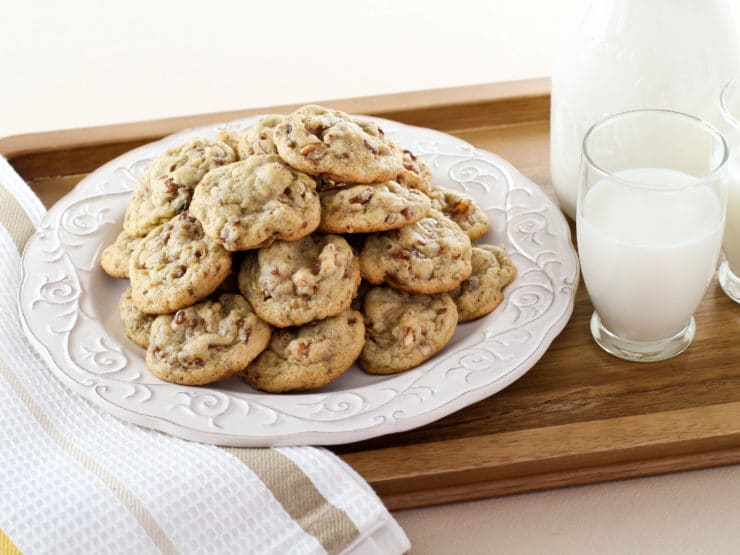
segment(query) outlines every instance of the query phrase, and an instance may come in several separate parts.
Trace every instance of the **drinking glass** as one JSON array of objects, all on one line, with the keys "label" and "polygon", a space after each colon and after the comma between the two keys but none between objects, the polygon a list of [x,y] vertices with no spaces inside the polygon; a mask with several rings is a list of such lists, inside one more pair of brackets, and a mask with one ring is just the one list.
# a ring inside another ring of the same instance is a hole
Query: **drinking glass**
[{"label": "drinking glass", "polygon": [[728,296],[736,302],[740,304],[740,76],[727,83],[720,94],[720,128],[727,141],[730,153],[727,172],[728,190],[726,225],[723,241],[723,248],[726,260],[721,264],[718,277],[721,287]]},{"label": "drinking glass", "polygon": [[583,139],[581,170],[577,203],[577,236],[583,278],[595,309],[591,319],[591,332],[598,345],[611,354],[624,359],[645,362],[663,360],[681,353],[690,345],[695,333],[694,313],[715,271],[725,225],[726,189],[725,174],[729,150],[722,135],[708,123],[687,114],[666,110],[634,110],[606,117],[591,127]]}]

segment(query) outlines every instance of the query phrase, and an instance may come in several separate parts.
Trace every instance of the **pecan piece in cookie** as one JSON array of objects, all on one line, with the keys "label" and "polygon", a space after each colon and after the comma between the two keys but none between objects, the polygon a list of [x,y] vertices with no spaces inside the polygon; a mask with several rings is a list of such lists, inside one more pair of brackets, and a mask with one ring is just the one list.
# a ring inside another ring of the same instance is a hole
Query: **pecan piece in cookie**
[{"label": "pecan piece in cookie", "polygon": [[146,363],[151,372],[163,380],[184,385],[203,385],[223,379],[242,371],[254,358],[266,348],[270,338],[270,327],[256,316],[246,300],[239,294],[223,294],[216,299],[204,301],[180,310],[174,314],[158,316],[152,325]]},{"label": "pecan piece in cookie", "polygon": [[205,235],[200,222],[187,212],[153,230],[141,241],[132,254],[129,267],[133,302],[138,309],[151,314],[165,314],[190,305],[212,293],[229,274],[231,267],[231,255],[220,245]]},{"label": "pecan piece in cookie", "polygon": [[220,243],[229,251],[246,250],[266,246],[278,239],[293,241],[310,234],[318,226],[320,219],[320,204],[315,181],[311,177],[288,166],[276,155],[254,155],[244,160],[210,172],[196,188],[190,210],[202,223],[205,231],[212,239]]},{"label": "pecan piece in cookie", "polygon": [[343,183],[376,183],[393,179],[403,170],[401,150],[373,122],[351,117],[343,112],[312,105],[301,108],[288,116],[274,128],[273,140],[281,157],[293,167],[308,174]]},{"label": "pecan piece in cookie", "polygon": [[375,287],[368,291],[364,299],[364,309],[366,332],[366,341],[358,362],[362,369],[371,374],[392,374],[408,370],[417,366],[443,349],[453,336],[457,323],[457,311],[454,303],[448,294],[426,295],[410,294],[383,287]]},{"label": "pecan piece in cookie", "polygon": [[239,288],[261,318],[271,324],[280,327],[295,326],[336,315],[347,309],[356,293],[360,280],[359,263],[350,246],[345,239],[337,235],[322,235],[316,234],[294,242],[277,241],[268,247],[247,254],[243,262],[239,276]]}]

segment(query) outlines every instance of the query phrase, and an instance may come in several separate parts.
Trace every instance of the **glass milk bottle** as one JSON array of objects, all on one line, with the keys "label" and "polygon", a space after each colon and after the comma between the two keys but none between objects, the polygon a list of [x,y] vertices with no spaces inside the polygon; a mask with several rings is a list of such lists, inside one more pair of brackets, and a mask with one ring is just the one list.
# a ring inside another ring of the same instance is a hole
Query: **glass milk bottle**
[{"label": "glass milk bottle", "polygon": [[581,144],[587,130],[606,115],[632,109],[661,108],[689,113],[716,125],[719,119],[717,100],[722,86],[740,71],[740,45],[730,2],[725,0],[577,0],[563,39],[552,77],[551,118],[551,172],[554,188],[564,213],[575,218]]}]

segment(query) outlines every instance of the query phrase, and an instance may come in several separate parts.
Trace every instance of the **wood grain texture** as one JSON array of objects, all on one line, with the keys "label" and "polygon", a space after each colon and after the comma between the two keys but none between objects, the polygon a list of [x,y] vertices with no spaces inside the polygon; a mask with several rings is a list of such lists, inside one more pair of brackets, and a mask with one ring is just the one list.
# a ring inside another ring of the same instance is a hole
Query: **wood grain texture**
[{"label": "wood grain texture", "polygon": [[[332,448],[368,480],[391,509],[412,507],[598,481],[740,462],[740,308],[725,296],[714,279],[696,314],[697,336],[689,351],[672,360],[649,364],[629,363],[612,357],[596,347],[587,328],[592,309],[585,287],[581,283],[571,321],[532,371],[500,393],[417,430]],[[507,159],[554,198],[549,175],[549,98],[546,80],[529,81],[329,102],[350,112],[380,115],[408,123],[444,130]],[[93,168],[125,150],[182,128],[287,107],[258,110],[18,137],[0,140],[0,149],[30,182],[48,207]]]}]

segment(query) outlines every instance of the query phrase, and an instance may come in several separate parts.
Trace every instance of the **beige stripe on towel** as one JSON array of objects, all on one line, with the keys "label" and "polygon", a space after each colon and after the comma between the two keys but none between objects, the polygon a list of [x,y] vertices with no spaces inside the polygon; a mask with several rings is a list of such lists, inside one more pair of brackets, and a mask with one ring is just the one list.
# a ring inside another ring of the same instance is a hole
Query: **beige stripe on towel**
[{"label": "beige stripe on towel", "polygon": [[0,528],[0,555],[22,555],[22,554],[5,532]]},{"label": "beige stripe on towel", "polygon": [[286,511],[301,527],[305,531],[315,537],[329,554],[337,554],[359,535],[359,531],[346,512],[336,507],[323,496],[300,467],[285,455],[273,449],[246,449],[225,447],[224,450],[244,462],[262,481],[270,490]]},{"label": "beige stripe on towel", "polygon": [[17,249],[21,254],[27,241],[35,231],[35,226],[27,213],[14,196],[0,184],[0,223],[8,232],[16,245]]},{"label": "beige stripe on towel", "polygon": [[55,427],[51,421],[35,402],[19,378],[0,359],[0,373],[7,381],[17,396],[23,403],[47,435],[64,451],[87,470],[98,478],[112,492],[137,520],[161,552],[167,554],[177,554],[177,550],[172,542],[143,504],[126,486],[104,467],[94,460],[60,432]]}]

